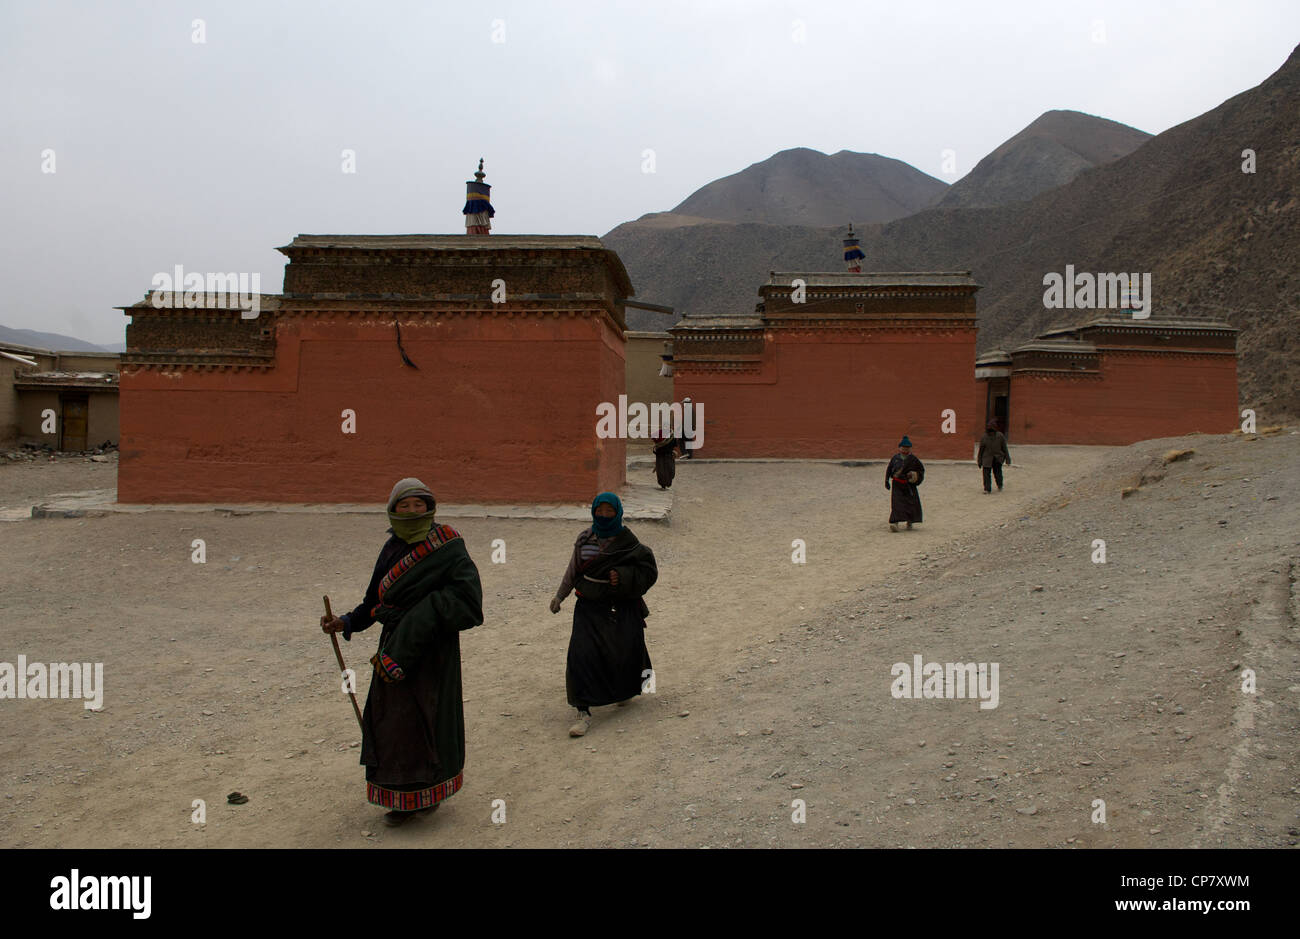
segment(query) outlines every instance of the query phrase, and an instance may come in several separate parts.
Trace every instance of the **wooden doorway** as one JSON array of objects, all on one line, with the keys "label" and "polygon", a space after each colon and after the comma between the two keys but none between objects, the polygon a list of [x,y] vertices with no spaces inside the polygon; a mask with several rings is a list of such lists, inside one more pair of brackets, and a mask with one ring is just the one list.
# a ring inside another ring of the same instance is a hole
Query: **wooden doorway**
[{"label": "wooden doorway", "polygon": [[999,431],[1007,435],[1009,427],[1009,406],[1010,384],[1008,379],[990,379],[987,384],[986,409],[986,423],[990,422],[994,423]]},{"label": "wooden doorway", "polygon": [[88,395],[60,395],[61,412],[59,449],[65,451],[87,450],[88,413]]}]

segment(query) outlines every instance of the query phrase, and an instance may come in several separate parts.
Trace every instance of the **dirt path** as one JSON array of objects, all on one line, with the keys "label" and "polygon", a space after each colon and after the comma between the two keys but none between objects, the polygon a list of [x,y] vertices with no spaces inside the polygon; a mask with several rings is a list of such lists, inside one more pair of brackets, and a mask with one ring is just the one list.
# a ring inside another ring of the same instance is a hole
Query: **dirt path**
[{"label": "dirt path", "polygon": [[[484,578],[486,624],[462,635],[468,750],[465,788],[432,818],[388,831],[365,801],[355,722],[339,690],[328,642],[315,625],[323,592],[342,610],[357,602],[384,535],[382,517],[156,515],[17,522],[0,525],[0,660],[104,662],[105,710],[92,714],[75,701],[0,701],[0,843],[9,846],[231,846],[1006,845],[1276,844],[1295,823],[1295,795],[1283,786],[1274,803],[1240,781],[1263,757],[1249,748],[1229,777],[1237,700],[1224,681],[1253,640],[1272,650],[1266,707],[1254,730],[1295,742],[1295,675],[1293,618],[1232,635],[1252,597],[1287,595],[1298,500],[1296,436],[1245,443],[1238,438],[1196,438],[1222,468],[1201,471],[1194,457],[1147,491],[1120,502],[1117,481],[1169,443],[1124,448],[1017,448],[1003,495],[981,496],[978,471],[967,465],[932,465],[922,492],[928,522],[914,533],[889,534],[882,468],[806,464],[682,464],[672,524],[635,527],[660,560],[660,581],[647,597],[657,689],[623,709],[599,708],[589,736],[571,741],[562,680],[572,601],[558,617],[546,612],[576,528],[555,520],[457,520]],[[972,700],[916,701],[890,697],[890,666],[920,652],[926,661],[1001,662],[1001,704],[988,711]],[[0,502],[38,484],[19,475],[49,468],[21,464],[0,468]],[[375,635],[362,633],[343,649],[365,690]],[[1282,500],[1248,504],[1229,479],[1253,473]],[[1089,562],[1092,536],[1109,538],[1109,563]],[[1109,824],[1090,824],[1091,799],[1107,799]],[[191,539],[206,539],[207,564],[190,563]],[[793,539],[807,541],[807,564],[791,564]],[[193,799],[207,800],[207,824],[191,823]],[[491,542],[505,539],[507,563],[491,564]],[[806,801],[807,823],[792,823],[792,799]],[[1269,467],[1242,471],[1249,446]],[[1204,832],[1212,807],[1231,824]],[[490,820],[496,799],[506,800],[506,824]],[[242,807],[224,804],[235,788],[251,797]],[[59,479],[59,490],[102,486]],[[1200,482],[1225,479],[1202,500]],[[1190,509],[1187,533],[1171,526]]]}]

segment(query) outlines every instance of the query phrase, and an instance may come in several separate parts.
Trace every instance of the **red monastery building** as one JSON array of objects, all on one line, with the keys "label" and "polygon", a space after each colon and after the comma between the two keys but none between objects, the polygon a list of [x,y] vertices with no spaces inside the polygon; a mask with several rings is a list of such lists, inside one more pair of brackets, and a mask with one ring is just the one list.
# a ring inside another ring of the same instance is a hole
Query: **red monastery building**
[{"label": "red monastery building", "polygon": [[[464,207],[467,235],[301,235],[279,250],[288,258],[281,295],[212,295],[211,283],[239,284],[236,275],[191,276],[128,307],[127,349],[120,359],[120,502],[376,502],[400,475],[418,475],[455,502],[580,502],[624,484],[626,441],[597,434],[598,407],[619,401],[626,388],[625,315],[634,292],[621,259],[593,236],[490,236],[493,211],[480,163]],[[687,315],[673,328],[661,375],[671,375],[674,400],[689,399],[704,423],[693,435],[703,457],[883,458],[908,434],[922,458],[968,459],[988,419],[996,419],[1013,443],[1125,444],[1153,437],[1232,430],[1237,424],[1236,330],[1207,320],[1135,320],[1131,313],[1106,314],[1052,330],[1012,351],[976,356],[976,291],[971,273],[861,273],[863,254],[851,230],[844,242],[847,273],[772,272],[753,315]]]},{"label": "red monastery building", "polygon": [[625,481],[625,441],[595,436],[596,406],[617,400],[624,389],[624,301],[634,293],[621,260],[596,238],[584,236],[493,236],[486,234],[491,211],[480,168],[464,213],[472,235],[301,235],[279,250],[288,257],[282,295],[262,296],[256,318],[247,318],[236,304],[155,307],[155,294],[123,310],[131,317],[121,369],[121,433],[118,499],[127,503],[240,501],[381,502],[396,477],[418,475],[449,501],[519,502],[584,501]]},{"label": "red monastery building", "polygon": [[[984,424],[984,390],[971,374],[976,350],[976,284],[969,273],[792,273],[772,273],[754,314],[742,316],[687,316],[671,331],[674,396],[703,406],[704,432],[701,457],[851,458],[892,455],[901,436],[909,435],[922,457],[968,459]],[[852,268],[862,258],[850,233],[845,258]]]},{"label": "red monastery building", "polygon": [[882,458],[894,453],[899,439],[906,433],[923,457],[967,459],[988,421],[994,421],[1014,443],[1124,445],[1145,439],[1199,432],[1225,434],[1237,426],[1236,330],[1228,324],[1201,318],[1137,318],[1132,310],[1093,313],[1082,323],[1057,327],[1010,352],[994,351],[976,358],[976,283],[969,273],[861,273],[864,255],[851,227],[843,243],[846,273],[772,273],[753,315],[685,316],[670,332],[674,398],[690,400],[704,411],[701,457]]},{"label": "red monastery building", "polygon": [[1227,434],[1239,424],[1236,343],[1236,328],[1210,319],[1135,319],[1131,312],[1103,312],[1078,325],[1056,327],[1009,353],[998,350],[982,355],[976,362],[976,377],[985,384],[986,414],[1006,430],[1008,439],[1023,444],[1127,445],[1140,440],[1198,432]]}]

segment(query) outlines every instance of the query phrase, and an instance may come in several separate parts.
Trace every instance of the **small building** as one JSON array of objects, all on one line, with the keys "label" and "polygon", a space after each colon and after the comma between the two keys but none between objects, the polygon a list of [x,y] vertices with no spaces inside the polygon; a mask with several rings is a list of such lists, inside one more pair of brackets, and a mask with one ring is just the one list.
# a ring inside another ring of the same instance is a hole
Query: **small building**
[{"label": "small building", "polygon": [[119,432],[118,393],[118,355],[110,352],[62,352],[7,343],[0,345],[0,446],[43,445],[59,451],[80,451],[118,443]]},{"label": "small building", "polygon": [[596,434],[598,406],[617,402],[625,383],[624,303],[634,293],[621,259],[593,236],[490,235],[494,210],[481,163],[467,185],[464,235],[300,235],[278,250],[287,257],[282,294],[250,296],[185,295],[183,305],[153,293],[123,310],[131,317],[122,368],[122,420],[118,496],[120,502],[382,502],[397,477],[419,476],[439,495],[457,502],[581,502],[625,482],[625,440]]},{"label": "small building", "polygon": [[996,421],[1011,441],[1023,444],[1127,445],[1140,440],[1193,433],[1227,433],[1239,426],[1236,328],[1213,319],[1133,318],[1131,312],[1106,311],[1075,325],[1056,326],[1009,352],[995,349],[976,359],[976,379],[984,385],[985,419]]},{"label": "small building", "polygon": [[[704,429],[701,457],[880,458],[893,454],[902,435],[909,435],[922,458],[969,458],[973,442],[983,430],[984,390],[970,375],[976,345],[976,284],[969,272],[864,273],[852,269],[846,272],[773,272],[759,291],[761,301],[751,315],[687,315],[671,330],[674,395],[703,407]],[[860,267],[861,253],[850,250],[851,231],[844,258],[851,268]]]},{"label": "small building", "polygon": [[132,317],[123,358],[119,501],[127,502],[279,501],[284,502],[371,502],[383,499],[396,478],[415,475],[456,502],[538,502],[583,500],[624,483],[625,441],[596,437],[597,406],[624,393],[623,300],[633,291],[621,261],[596,238],[583,236],[301,235],[279,250],[287,256],[283,295],[262,297],[257,319],[244,319],[239,308],[156,308],[150,298],[122,309]]}]

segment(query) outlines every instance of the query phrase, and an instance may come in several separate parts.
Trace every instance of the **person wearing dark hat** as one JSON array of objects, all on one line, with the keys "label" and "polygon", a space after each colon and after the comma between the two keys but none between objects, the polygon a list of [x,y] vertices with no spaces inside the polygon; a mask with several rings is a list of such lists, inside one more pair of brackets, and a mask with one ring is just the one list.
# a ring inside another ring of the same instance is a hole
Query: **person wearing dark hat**
[{"label": "person wearing dark hat", "polygon": [[924,467],[920,460],[911,453],[912,443],[906,435],[900,441],[898,451],[888,463],[885,478],[885,489],[892,490],[889,522],[890,532],[898,532],[898,523],[905,521],[907,530],[912,530],[914,524],[922,523],[922,508],[917,489],[924,479]]},{"label": "person wearing dark hat", "polygon": [[386,504],[391,536],[381,549],[365,598],[354,610],[340,617],[321,617],[324,632],[341,632],[345,640],[377,621],[383,623],[364,712],[360,764],[365,765],[368,802],[389,809],[384,822],[396,826],[435,809],[462,786],[465,749],[459,633],[482,623],[482,590],[478,572],[457,530],[435,522],[436,499],[419,479],[405,477],[395,485]]},{"label": "person wearing dark hat", "polygon": [[642,597],[657,580],[657,567],[653,552],[622,524],[623,508],[616,494],[604,491],[592,501],[593,524],[578,536],[567,568],[555,598],[550,601],[550,611],[557,614],[570,591],[577,594],[566,664],[566,690],[568,703],[578,710],[577,722],[569,728],[570,737],[583,737],[591,724],[591,707],[625,702],[641,693],[644,681],[651,675],[652,666],[643,635],[649,610]]},{"label": "person wearing dark hat", "polygon": [[989,421],[985,432],[979,443],[977,461],[982,470],[983,478],[983,492],[988,495],[991,491],[990,475],[996,481],[998,492],[1003,490],[1002,464],[1011,462],[1004,435],[998,430],[995,422]]}]

